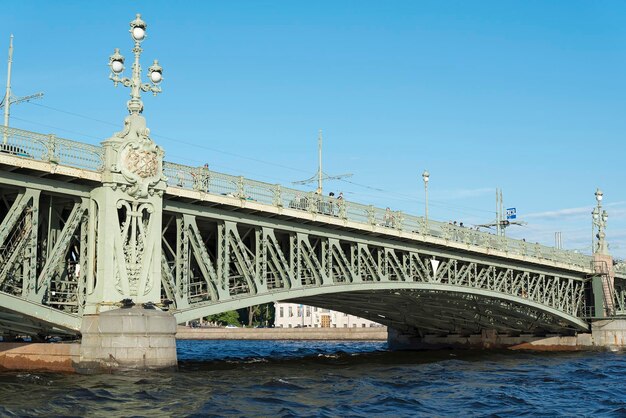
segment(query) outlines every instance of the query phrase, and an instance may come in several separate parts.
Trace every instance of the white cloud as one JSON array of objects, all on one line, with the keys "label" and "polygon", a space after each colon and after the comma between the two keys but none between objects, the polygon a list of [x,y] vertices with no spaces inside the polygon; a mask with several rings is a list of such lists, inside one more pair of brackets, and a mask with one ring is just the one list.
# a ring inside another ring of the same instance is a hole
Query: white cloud
[{"label": "white cloud", "polygon": [[538,212],[524,215],[524,218],[536,218],[543,219],[541,218],[549,219],[579,216],[584,214],[590,216],[592,209],[591,207],[580,207],[578,208],[569,208],[552,211]]},{"label": "white cloud", "polygon": [[[539,219],[570,218],[584,216],[590,216],[594,206],[585,206],[587,207],[567,208],[551,211],[531,213],[524,216],[524,218]],[[615,202],[604,206],[609,214],[609,218],[622,219],[626,218],[626,207],[622,207],[626,204],[626,202]]]},{"label": "white cloud", "polygon": [[[509,228],[510,236],[518,238],[524,238],[530,242],[538,242],[550,246],[554,246],[554,234],[558,231],[562,233],[562,241],[565,248],[589,253],[591,249],[592,232],[591,219],[592,206],[585,207],[566,208],[552,211],[539,212],[528,214],[523,218],[530,223],[523,228]],[[603,204],[609,215],[607,229],[607,240],[610,246],[610,253],[617,258],[626,258],[626,201]]]}]

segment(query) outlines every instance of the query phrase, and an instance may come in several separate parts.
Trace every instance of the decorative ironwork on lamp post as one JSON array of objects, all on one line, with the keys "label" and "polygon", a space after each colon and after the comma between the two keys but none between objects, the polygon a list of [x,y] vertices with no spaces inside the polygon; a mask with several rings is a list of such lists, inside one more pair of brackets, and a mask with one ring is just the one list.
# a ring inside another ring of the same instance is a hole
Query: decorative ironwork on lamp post
[{"label": "decorative ironwork on lamp post", "polygon": [[423,181],[424,183],[425,197],[425,219],[427,223],[428,221],[428,184],[430,175],[428,171],[424,170],[422,174]]},{"label": "decorative ironwork on lamp post", "polygon": [[592,212],[592,219],[594,230],[598,231],[594,238],[596,238],[597,242],[594,241],[593,253],[604,254],[609,254],[608,250],[608,246],[606,242],[606,237],[605,230],[608,218],[608,214],[606,210],[603,210],[601,202],[603,198],[603,192],[598,188],[595,193],[597,205]]},{"label": "decorative ironwork on lamp post", "polygon": [[159,65],[158,60],[154,60],[153,64],[148,68],[148,77],[151,83],[142,83],[141,76],[141,68],[139,60],[142,52],[141,43],[146,37],[147,24],[141,19],[141,15],[137,14],[136,19],[130,22],[130,34],[135,43],[133,51],[135,59],[132,68],[132,74],[131,78],[119,76],[124,70],[124,58],[120,53],[118,48],[115,49],[113,54],[109,57],[109,66],[111,70],[110,78],[116,87],[120,83],[131,90],[130,94],[131,98],[127,104],[130,114],[138,114],[143,112],[143,104],[140,97],[140,91],[152,92],[155,96],[162,91],[159,85],[162,80],[163,68]]},{"label": "decorative ironwork on lamp post", "polygon": [[112,280],[98,280],[92,293],[88,295],[87,312],[98,313],[105,302],[109,305],[125,299],[131,299],[136,303],[160,303],[161,263],[162,253],[161,234],[163,197],[166,187],[166,178],[163,172],[163,149],[152,140],[142,110],[141,92],[161,93],[162,70],[157,61],[148,69],[149,83],[142,82],[142,73],[140,64],[141,44],[146,38],[146,24],[138,13],[136,19],[130,22],[130,33],[134,43],[134,60],[131,77],[121,77],[124,70],[124,58],[117,49],[109,58],[110,78],[115,85],[122,84],[130,89],[130,99],[127,104],[129,113],[124,119],[124,128],[101,143],[104,153],[102,172],[102,186],[95,189],[92,194],[97,206],[96,225],[98,236],[107,236],[106,240],[97,240],[95,249],[97,256],[97,275]]},{"label": "decorative ironwork on lamp post", "polygon": [[[130,22],[130,35],[134,42],[134,58],[131,77],[122,77],[125,59],[117,48],[109,58],[110,78],[116,87],[120,83],[130,89],[130,100],[126,103],[129,113],[124,122],[124,130],[116,133],[102,144],[105,152],[104,183],[111,184],[115,181],[134,198],[140,198],[157,192],[162,194],[162,190],[155,190],[156,185],[165,180],[162,170],[162,164],[163,150],[151,140],[145,119],[141,114],[143,110],[143,103],[141,99],[141,92],[152,92],[155,96],[162,91],[159,85],[163,78],[163,70],[156,59],[148,69],[148,76],[150,83],[143,83],[140,61],[142,51],[141,44],[147,36],[146,32],[147,24],[141,19],[141,15],[137,14],[135,20]],[[124,178],[113,179],[108,173],[120,173]],[[119,179],[123,180],[120,184]]]}]

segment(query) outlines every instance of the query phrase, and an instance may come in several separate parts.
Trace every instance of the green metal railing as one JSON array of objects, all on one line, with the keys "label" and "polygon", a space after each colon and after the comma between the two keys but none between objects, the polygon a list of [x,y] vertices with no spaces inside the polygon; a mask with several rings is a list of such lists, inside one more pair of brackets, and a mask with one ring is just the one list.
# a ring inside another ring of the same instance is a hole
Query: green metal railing
[{"label": "green metal railing", "polygon": [[215,172],[202,167],[191,167],[174,163],[164,162],[164,171],[169,186],[191,189],[217,195],[224,195],[274,206],[301,210],[314,214],[324,215],[363,224],[374,225],[435,237],[458,243],[508,252],[512,254],[523,255],[576,265],[587,269],[591,265],[592,257],[572,251],[563,250],[504,237],[431,220],[426,221],[423,217],[409,215],[399,211],[393,211],[326,196],[321,196],[314,193],[284,187],[278,184],[270,184]]},{"label": "green metal railing", "polygon": [[[301,210],[311,213],[369,225],[374,225],[444,239],[451,242],[491,249],[589,268],[592,264],[592,257],[572,251],[563,250],[482,232],[406,214],[400,211],[393,211],[308,192],[216,172],[204,167],[193,167],[164,161],[164,172],[169,186],[205,192],[210,194],[230,196],[274,206]],[[0,128],[5,136],[7,142],[0,145],[0,151],[25,158],[29,158],[92,171],[102,171],[104,156],[101,147],[60,138],[53,135],[45,135],[12,128]],[[626,265],[618,264],[615,270],[626,275]]]},{"label": "green metal railing", "polygon": [[0,144],[0,152],[8,153],[18,156],[87,170],[98,171],[102,170],[104,155],[101,147],[70,140],[57,137],[54,135],[45,135],[17,129],[13,128],[6,128],[2,127],[2,141]]}]

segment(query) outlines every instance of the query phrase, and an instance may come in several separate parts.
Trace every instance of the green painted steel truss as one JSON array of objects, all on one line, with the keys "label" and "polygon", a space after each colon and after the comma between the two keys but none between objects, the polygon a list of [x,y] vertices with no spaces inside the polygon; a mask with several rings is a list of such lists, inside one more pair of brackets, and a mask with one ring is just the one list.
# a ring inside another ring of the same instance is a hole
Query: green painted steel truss
[{"label": "green painted steel truss", "polygon": [[88,246],[87,216],[89,201],[84,198],[45,193],[34,189],[0,189],[0,333],[7,335],[48,335],[74,333],[79,328],[85,299],[86,250]]},{"label": "green painted steel truss", "polygon": [[287,219],[268,219],[253,215],[166,201],[163,234],[163,297],[172,300],[177,317],[182,321],[221,311],[273,300],[292,300],[355,314],[398,328],[403,326],[436,333],[470,333],[490,328],[513,333],[530,332],[563,332],[587,329],[587,323],[578,318],[584,307],[588,278],[571,271],[559,271],[539,265],[516,263],[507,260],[388,239],[292,222]]},{"label": "green painted steel truss", "polygon": [[[512,333],[568,332],[587,329],[587,323],[580,319],[588,298],[589,280],[583,273],[534,263],[518,261],[363,232],[280,216],[270,218],[261,214],[164,199],[162,220],[161,299],[172,301],[170,308],[180,322],[219,312],[277,300],[294,300],[363,316],[394,327],[416,329],[422,333],[475,333],[485,328]],[[98,260],[96,249],[98,225],[96,205],[78,186],[72,194],[61,188],[42,186],[38,188],[18,187],[0,189],[0,335],[52,335],[78,332],[88,296],[98,281],[107,279],[96,275]],[[127,224],[121,220],[121,234]]]}]

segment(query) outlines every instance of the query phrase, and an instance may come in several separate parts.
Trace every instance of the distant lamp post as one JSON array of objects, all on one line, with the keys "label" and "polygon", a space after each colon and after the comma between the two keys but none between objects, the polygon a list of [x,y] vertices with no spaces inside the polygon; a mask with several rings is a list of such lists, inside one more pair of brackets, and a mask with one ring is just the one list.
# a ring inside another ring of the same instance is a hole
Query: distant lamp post
[{"label": "distant lamp post", "polygon": [[[598,232],[594,237],[593,253],[608,255],[608,247],[606,241],[606,237],[605,230],[608,219],[608,215],[607,211],[602,209],[603,192],[598,188],[595,193],[597,205],[592,212],[592,219],[594,230],[594,233],[596,227]],[[594,241],[597,237],[597,243]]]},{"label": "distant lamp post", "polygon": [[158,85],[162,80],[163,70],[156,59],[148,70],[148,77],[151,83],[142,83],[141,78],[141,67],[139,61],[142,50],[141,43],[146,37],[147,24],[141,18],[140,14],[136,14],[136,19],[130,22],[130,32],[135,44],[133,50],[135,59],[132,68],[132,73],[131,78],[119,76],[124,70],[124,58],[120,53],[118,48],[115,49],[113,54],[109,57],[109,65],[111,72],[109,78],[113,81],[115,86],[120,83],[131,90],[130,94],[131,98],[127,104],[130,114],[140,114],[143,110],[143,104],[140,98],[140,91],[152,92],[155,96],[162,91]]},{"label": "distant lamp post", "polygon": [[425,218],[428,223],[428,184],[430,175],[428,171],[424,170],[422,174],[423,181],[424,183],[425,197]]}]

